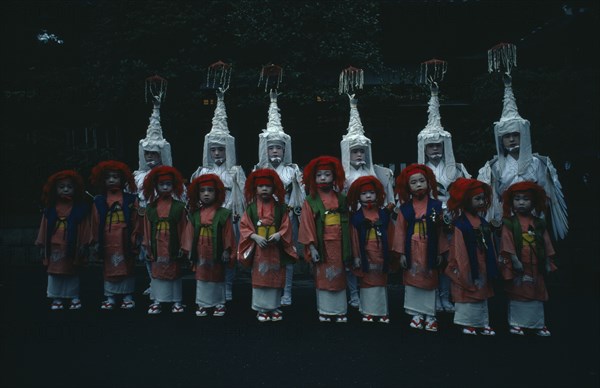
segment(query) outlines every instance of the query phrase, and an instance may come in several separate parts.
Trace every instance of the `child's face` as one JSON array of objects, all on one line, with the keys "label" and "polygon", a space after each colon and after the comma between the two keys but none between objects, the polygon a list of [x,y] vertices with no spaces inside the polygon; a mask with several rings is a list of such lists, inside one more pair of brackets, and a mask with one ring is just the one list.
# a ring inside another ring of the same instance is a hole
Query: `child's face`
[{"label": "child's face", "polygon": [[328,184],[332,183],[334,178],[333,173],[331,170],[317,170],[316,177],[316,183],[319,184]]},{"label": "child's face", "polygon": [[428,189],[428,185],[427,181],[425,177],[422,173],[418,173],[410,176],[409,181],[409,187],[412,194],[418,196],[422,196],[426,193]]},{"label": "child's face", "polygon": [[160,196],[165,196],[170,195],[173,190],[173,182],[170,180],[166,180],[158,182],[157,187],[157,191]]},{"label": "child's face", "polygon": [[70,199],[73,197],[75,190],[74,184],[72,179],[68,178],[64,179],[59,179],[56,183],[57,194],[59,198]]},{"label": "child's face", "polygon": [[365,148],[359,147],[350,150],[350,163],[355,167],[359,167],[366,164],[365,158],[365,154],[366,154]]},{"label": "child's face", "polygon": [[159,152],[155,151],[144,151],[144,158],[147,165],[151,168],[162,164],[161,156]]},{"label": "child's face", "polygon": [[520,146],[520,133],[518,132],[512,132],[502,136],[502,141],[504,148],[508,150],[509,152],[515,148]]},{"label": "child's face", "polygon": [[360,193],[360,197],[359,198],[362,205],[368,205],[374,203],[376,200],[376,195],[375,191],[371,190],[367,190]]},{"label": "child's face", "polygon": [[110,189],[117,189],[121,187],[121,174],[117,171],[108,171],[106,174],[105,181],[105,185]]},{"label": "child's face", "polygon": [[513,208],[516,213],[523,214],[529,214],[532,208],[532,202],[531,195],[526,192],[516,192],[513,198]]},{"label": "child's face", "polygon": [[435,161],[439,161],[442,158],[443,154],[443,143],[439,142],[441,143],[430,143],[425,146],[425,153],[429,160]]},{"label": "child's face", "polygon": [[477,212],[481,210],[485,207],[485,197],[484,193],[481,193],[476,195],[471,198],[471,209],[475,212]]},{"label": "child's face", "polygon": [[257,195],[261,197],[264,200],[270,200],[272,197],[273,191],[273,187],[269,185],[258,185],[256,191],[257,189]]},{"label": "child's face", "polygon": [[209,149],[211,157],[218,166],[219,166],[225,162],[226,158],[226,150],[225,146],[216,144],[212,144]]},{"label": "child's face", "polygon": [[214,187],[210,186],[201,186],[199,192],[199,194],[200,202],[205,205],[211,205],[215,200],[216,196],[216,192]]}]

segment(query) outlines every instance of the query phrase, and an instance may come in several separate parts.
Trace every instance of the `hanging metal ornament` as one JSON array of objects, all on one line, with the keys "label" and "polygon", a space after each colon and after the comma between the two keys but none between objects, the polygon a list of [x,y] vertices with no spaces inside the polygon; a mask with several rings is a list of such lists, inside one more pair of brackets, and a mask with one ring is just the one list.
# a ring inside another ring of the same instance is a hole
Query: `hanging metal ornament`
[{"label": "hanging metal ornament", "polygon": [[420,72],[418,81],[422,84],[430,84],[435,82],[439,82],[443,81],[445,74],[447,70],[447,62],[443,60],[433,58],[433,59],[420,63]]},{"label": "hanging metal ornament", "polygon": [[259,78],[258,86],[260,87],[264,81],[264,89],[266,93],[269,89],[269,85],[272,89],[274,84],[276,89],[278,89],[281,82],[282,82],[283,68],[277,65],[273,64],[269,64],[262,67]]},{"label": "hanging metal ornament", "polygon": [[510,75],[513,68],[517,66],[517,52],[516,45],[509,43],[500,43],[488,50],[488,73],[497,72],[503,72]]},{"label": "hanging metal ornament", "polygon": [[145,79],[145,100],[147,103],[149,94],[151,98],[159,103],[161,103],[166,97],[167,84],[168,84],[167,80],[155,74]]},{"label": "hanging metal ornament", "polygon": [[363,69],[352,67],[354,66],[350,66],[344,69],[343,69],[339,76],[339,94],[347,94],[357,89],[363,89],[364,81],[364,73]]},{"label": "hanging metal ornament", "polygon": [[226,63],[220,60],[208,66],[207,73],[207,80],[206,87],[217,88],[221,88],[225,90],[229,88],[232,70],[231,64]]}]

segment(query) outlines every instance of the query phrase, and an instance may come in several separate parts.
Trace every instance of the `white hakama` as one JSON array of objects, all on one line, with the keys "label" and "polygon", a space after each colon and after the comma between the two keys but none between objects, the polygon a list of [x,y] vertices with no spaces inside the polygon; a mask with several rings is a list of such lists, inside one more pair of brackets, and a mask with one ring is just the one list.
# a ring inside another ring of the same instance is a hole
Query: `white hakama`
[{"label": "white hakama", "polygon": [[133,294],[135,289],[135,277],[128,277],[116,282],[108,281],[104,280],[104,295],[108,297],[116,295],[122,295]]},{"label": "white hakama", "polygon": [[384,316],[388,316],[388,304],[387,287],[369,287],[360,289],[360,297],[359,310],[363,315]]},{"label": "white hakama", "polygon": [[419,314],[424,315],[435,316],[436,312],[436,289],[428,290],[406,285],[405,289],[404,308],[406,313],[413,316]]},{"label": "white hakama", "polygon": [[508,307],[508,322],[510,326],[518,326],[523,328],[536,329],[541,329],[545,326],[544,305],[542,301],[533,300],[531,301],[520,301],[510,300]]},{"label": "white hakama", "polygon": [[209,282],[200,280],[196,280],[196,304],[200,307],[208,308],[210,307],[214,307],[218,305],[225,305],[225,282]]},{"label": "white hakama", "polygon": [[328,315],[343,315],[347,314],[347,309],[346,290],[336,291],[331,291],[316,289],[316,293],[317,309],[319,314]]},{"label": "white hakama", "polygon": [[270,312],[280,307],[281,303],[282,289],[278,288],[262,288],[252,287],[252,309],[260,313]]},{"label": "white hakama", "polygon": [[457,302],[455,304],[454,323],[458,325],[479,328],[483,328],[489,326],[489,317],[487,300],[477,302],[471,302],[467,303]]},{"label": "white hakama", "polygon": [[182,302],[182,280],[181,278],[173,280],[164,280],[160,279],[152,278],[151,282],[151,286],[150,299],[156,303],[171,302]]},{"label": "white hakama", "polygon": [[80,280],[78,275],[60,275],[48,274],[47,297],[50,298],[67,298],[71,299],[79,297],[80,287]]}]

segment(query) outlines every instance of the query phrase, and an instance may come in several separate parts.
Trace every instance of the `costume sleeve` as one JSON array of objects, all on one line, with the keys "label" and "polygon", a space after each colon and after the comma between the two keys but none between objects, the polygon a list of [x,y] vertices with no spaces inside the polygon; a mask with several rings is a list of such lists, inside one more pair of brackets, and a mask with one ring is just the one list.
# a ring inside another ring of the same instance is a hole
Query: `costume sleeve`
[{"label": "costume sleeve", "polygon": [[42,220],[41,218],[40,226],[37,237],[34,244],[40,247],[44,247],[46,244],[47,224],[47,220],[45,216],[46,215],[42,215]]},{"label": "costume sleeve", "polygon": [[131,247],[137,247],[137,245],[142,233],[142,229],[140,229],[140,223],[139,218],[141,218],[138,213],[139,203],[137,197],[133,204],[133,208],[131,210],[131,225],[133,225],[133,229],[131,235]]},{"label": "costume sleeve", "polygon": [[240,237],[237,255],[237,258],[243,265],[248,266],[250,265],[254,250],[256,247],[256,243],[249,237],[255,233],[255,229],[251,219],[246,211],[245,211],[240,221],[239,225],[240,233]]},{"label": "costume sleeve", "polygon": [[89,242],[90,244],[94,244],[98,242],[99,240],[99,235],[98,237],[99,229],[98,231],[99,225],[99,216],[98,211],[95,204],[92,207],[90,225],[91,229],[89,237]]},{"label": "costume sleeve", "polygon": [[352,223],[349,223],[350,238],[351,244],[352,258],[361,258],[360,246],[359,241],[359,237],[358,232],[355,227]]},{"label": "costume sleeve", "polygon": [[445,231],[444,230],[443,225],[439,225],[438,228],[438,255],[441,255],[448,252],[449,250],[449,246],[448,237]]},{"label": "costume sleeve", "polygon": [[190,252],[192,251],[192,246],[194,238],[194,227],[192,223],[191,222],[187,222],[182,234],[181,235],[181,249],[189,253]]},{"label": "costume sleeve", "polygon": [[448,262],[444,272],[454,283],[467,290],[472,290],[474,287],[468,279],[469,273],[464,273],[466,268],[464,264],[469,262],[468,254],[463,235],[461,230],[457,228],[454,228],[454,233],[452,237],[449,249]]},{"label": "costume sleeve", "polygon": [[184,232],[188,223],[187,218],[187,210],[184,209],[181,217],[179,221],[178,222],[177,228],[179,238],[180,248],[182,247],[183,239]]},{"label": "costume sleeve", "polygon": [[512,232],[509,228],[504,225],[502,227],[500,246],[500,254],[498,258],[499,268],[503,278],[508,280],[514,278],[512,262],[510,255],[517,255],[515,244]]},{"label": "costume sleeve", "polygon": [[227,219],[223,227],[222,235],[223,239],[223,251],[230,251],[230,259],[228,265],[231,269],[235,266],[235,262],[237,259],[237,248],[235,240],[235,235],[233,229],[233,225],[232,220],[230,215]]},{"label": "costume sleeve", "polygon": [[290,220],[289,216],[289,212],[285,211],[283,214],[279,230],[281,237],[280,242],[285,252],[290,256],[298,260],[298,257],[292,237],[292,229]]},{"label": "costume sleeve", "polygon": [[301,213],[299,230],[298,235],[298,242],[304,245],[304,257],[306,261],[311,262],[312,258],[310,251],[311,250],[307,247],[311,244],[317,246],[318,242],[315,223],[315,217],[310,206],[306,200],[305,200],[303,204]]},{"label": "costume sleeve", "polygon": [[151,245],[151,225],[149,219],[148,221],[148,217],[144,217],[143,228],[143,237],[142,244],[145,250],[148,257],[153,260],[152,253],[150,245]]},{"label": "costume sleeve", "polygon": [[392,247],[391,251],[400,254],[405,254],[405,243],[406,235],[407,223],[403,216],[401,212],[398,212],[398,216],[396,222],[394,230],[394,234]]}]

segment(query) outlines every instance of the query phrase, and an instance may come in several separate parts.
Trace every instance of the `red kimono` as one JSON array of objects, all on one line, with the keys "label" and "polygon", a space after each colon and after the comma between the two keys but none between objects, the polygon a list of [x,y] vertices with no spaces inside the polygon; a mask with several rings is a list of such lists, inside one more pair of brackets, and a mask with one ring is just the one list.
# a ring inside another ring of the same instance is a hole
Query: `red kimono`
[{"label": "red kimono", "polygon": [[113,209],[106,214],[104,230],[100,232],[99,229],[100,222],[98,209],[96,203],[93,204],[91,227],[92,225],[92,237],[91,241],[95,243],[100,241],[99,233],[102,233],[103,245],[100,249],[103,253],[101,258],[104,262],[104,280],[115,282],[134,275],[135,251],[137,236],[139,234],[138,227],[137,198],[129,207],[130,219],[129,225],[134,230],[129,230],[128,224],[125,219],[123,208],[124,200],[123,192],[120,190],[116,192],[108,191],[105,198],[108,209]]},{"label": "red kimono", "polygon": [[[538,258],[535,253],[535,239],[527,232],[530,228],[535,228],[534,217],[530,216],[516,215],[521,227],[523,241],[520,255],[517,254],[513,233],[505,224],[502,230],[501,253],[503,257],[503,273],[506,279],[512,280],[506,284],[505,289],[510,299],[520,301],[529,301],[533,300],[542,301],[548,301],[548,295],[543,275],[538,268],[538,264],[540,259],[544,260],[556,255],[548,233],[545,229],[543,233],[544,248],[546,257],[542,258]],[[512,269],[512,262],[510,259],[510,255],[518,255],[523,266],[523,271],[519,272]],[[556,266],[550,261],[551,271],[556,270]]]},{"label": "red kimono", "polygon": [[[275,227],[275,200],[266,202],[257,196],[256,201],[256,214],[259,224],[255,225],[249,214],[249,208],[245,211],[240,221],[240,237],[238,259],[244,265],[252,264],[252,287],[257,288],[283,288],[285,283],[285,266],[281,261],[281,252],[282,248],[292,258],[297,259],[297,254],[294,248],[291,225],[287,211],[282,212],[279,230]],[[279,231],[281,237],[278,243],[270,243],[264,248],[259,247],[249,236],[256,234],[266,238]]]},{"label": "red kimono", "polygon": [[[213,220],[218,209],[215,205],[214,206],[202,207],[198,210],[200,224],[196,247],[196,256],[190,258],[195,267],[195,279],[208,282],[225,282],[225,267],[233,268],[235,264],[235,255],[236,247],[231,216],[229,216],[222,226],[221,235],[222,250],[230,252],[230,261],[225,265],[221,262],[221,257],[214,257],[216,247],[213,246]],[[182,240],[182,249],[187,252],[192,252],[192,248],[195,236],[195,226],[193,222],[188,222],[183,233]]]}]

